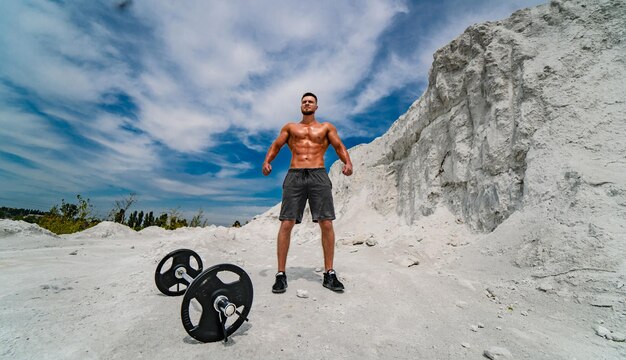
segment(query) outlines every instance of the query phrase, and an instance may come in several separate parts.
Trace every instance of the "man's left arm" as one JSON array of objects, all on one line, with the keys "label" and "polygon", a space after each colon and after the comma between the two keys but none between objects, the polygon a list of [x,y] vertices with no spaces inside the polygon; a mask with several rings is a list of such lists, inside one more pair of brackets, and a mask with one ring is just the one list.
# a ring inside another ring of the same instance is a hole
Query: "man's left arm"
[{"label": "man's left arm", "polygon": [[328,123],[329,129],[328,134],[328,138],[331,145],[332,145],[340,159],[344,164],[342,171],[343,174],[347,176],[351,175],[353,171],[352,163],[348,152],[346,148],[339,137],[336,128],[332,124]]}]

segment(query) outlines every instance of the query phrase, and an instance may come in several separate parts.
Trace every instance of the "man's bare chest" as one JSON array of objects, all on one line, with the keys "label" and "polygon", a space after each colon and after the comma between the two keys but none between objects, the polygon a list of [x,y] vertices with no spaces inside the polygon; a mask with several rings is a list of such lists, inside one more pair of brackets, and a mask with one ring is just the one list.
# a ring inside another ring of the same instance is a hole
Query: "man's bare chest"
[{"label": "man's bare chest", "polygon": [[294,126],[291,132],[290,136],[290,140],[296,143],[311,143],[318,144],[322,145],[328,143],[327,134],[328,136],[328,131],[325,127],[321,126]]}]

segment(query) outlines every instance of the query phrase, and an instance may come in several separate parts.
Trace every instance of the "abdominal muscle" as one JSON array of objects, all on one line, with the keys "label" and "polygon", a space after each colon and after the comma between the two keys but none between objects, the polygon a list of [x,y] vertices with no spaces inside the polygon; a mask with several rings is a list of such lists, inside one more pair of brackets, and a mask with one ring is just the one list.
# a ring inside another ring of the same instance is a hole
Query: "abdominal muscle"
[{"label": "abdominal muscle", "polygon": [[289,144],[292,154],[290,168],[324,168],[324,155],[328,145],[324,146],[320,144],[309,144],[305,145],[301,144]]}]

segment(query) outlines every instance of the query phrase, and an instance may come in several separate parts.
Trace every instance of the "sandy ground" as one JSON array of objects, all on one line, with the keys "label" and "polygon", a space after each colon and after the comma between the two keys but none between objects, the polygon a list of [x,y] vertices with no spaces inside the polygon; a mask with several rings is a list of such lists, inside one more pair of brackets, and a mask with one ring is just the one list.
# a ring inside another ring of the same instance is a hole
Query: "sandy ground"
[{"label": "sandy ground", "polygon": [[[268,221],[237,229],[213,228],[167,231],[151,228],[137,233],[113,223],[105,223],[83,233],[58,238],[42,233],[26,223],[1,220],[0,228],[0,281],[4,286],[0,298],[0,354],[1,358],[36,359],[223,358],[260,359],[328,359],[349,358],[446,359],[483,358],[485,350],[501,347],[510,353],[510,358],[547,359],[626,359],[626,344],[599,337],[592,328],[600,324],[615,332],[624,331],[624,314],[613,307],[595,307],[552,291],[537,290],[537,283],[497,256],[489,255],[482,235],[472,234],[442,210],[418,226],[424,231],[410,233],[399,226],[366,236],[379,241],[375,246],[351,245],[360,235],[337,229],[336,268],[347,289],[344,293],[335,293],[321,287],[322,252],[313,226],[294,231],[288,264],[289,287],[286,294],[271,294],[275,264],[274,236],[278,225]],[[186,333],[180,321],[181,298],[161,295],[154,283],[154,270],[163,256],[177,248],[191,248],[200,254],[206,267],[227,261],[243,267],[252,279],[255,292],[248,323],[244,323],[226,343],[199,343]],[[307,290],[309,298],[296,297],[297,290]],[[385,238],[401,239],[390,244]]]},{"label": "sandy ground", "polygon": [[[330,168],[337,214],[335,268],[347,288],[337,295],[321,286],[322,254],[317,226],[306,220],[294,230],[288,264],[289,291],[278,296],[270,291],[276,269],[275,238],[279,224],[276,207],[239,229],[210,227],[169,231],[151,227],[138,233],[120,225],[106,222],[81,233],[58,237],[26,223],[0,220],[0,356],[9,359],[477,359],[484,357],[522,359],[626,359],[626,181],[624,107],[624,27],[626,11],[623,1],[553,1],[541,7],[519,11],[506,21],[475,25],[435,54],[429,85],[423,96],[381,138],[349,150],[356,170],[351,177],[341,176],[338,162]],[[191,248],[201,255],[206,268],[224,262],[240,265],[252,279],[255,294],[248,321],[225,343],[198,343],[185,332],[180,319],[181,297],[164,297],[153,283],[156,266],[165,255],[178,248]],[[307,290],[308,298],[297,297],[298,290]]]}]

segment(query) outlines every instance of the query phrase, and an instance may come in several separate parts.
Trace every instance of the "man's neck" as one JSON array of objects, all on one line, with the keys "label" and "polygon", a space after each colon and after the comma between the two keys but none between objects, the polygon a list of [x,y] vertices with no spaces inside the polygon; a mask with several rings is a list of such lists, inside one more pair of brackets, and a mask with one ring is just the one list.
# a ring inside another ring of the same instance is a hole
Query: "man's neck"
[{"label": "man's neck", "polygon": [[309,124],[316,123],[316,120],[314,114],[310,114],[312,115],[303,115],[301,122],[301,124]]}]

